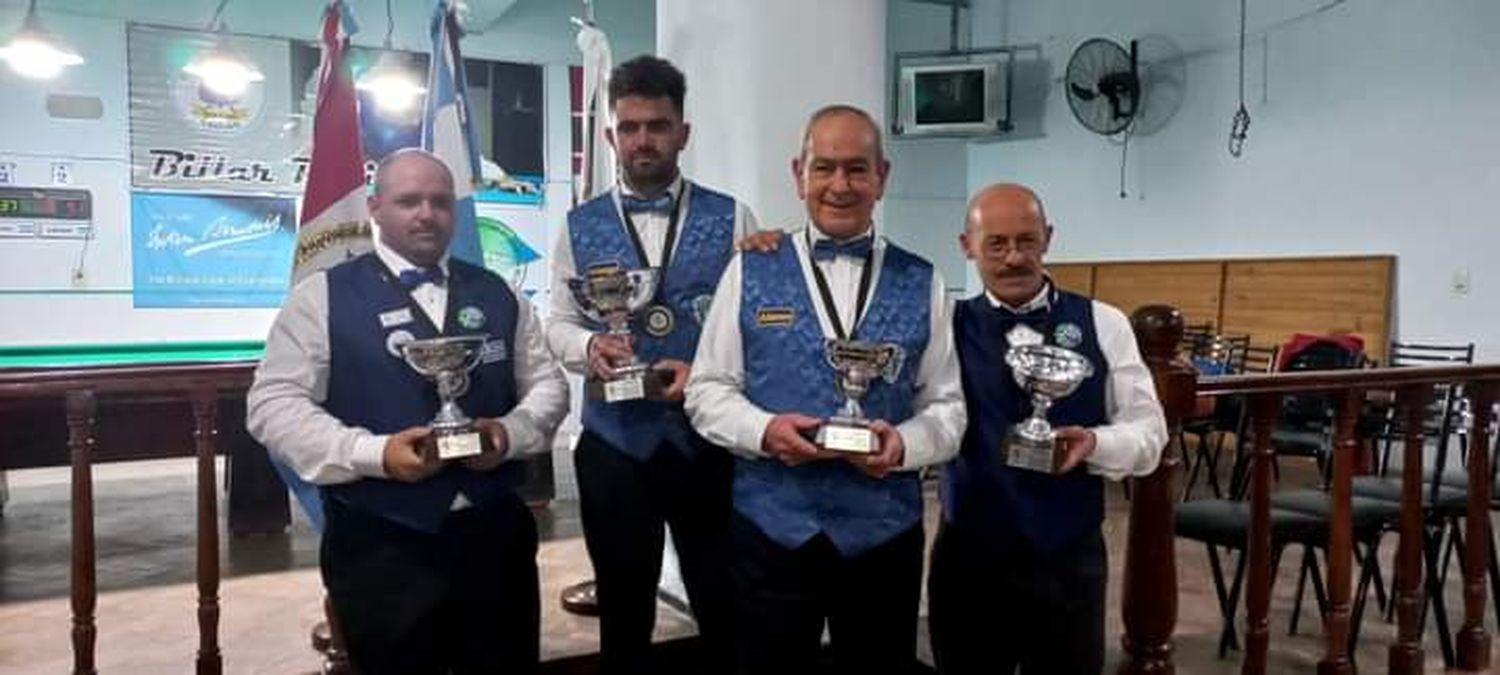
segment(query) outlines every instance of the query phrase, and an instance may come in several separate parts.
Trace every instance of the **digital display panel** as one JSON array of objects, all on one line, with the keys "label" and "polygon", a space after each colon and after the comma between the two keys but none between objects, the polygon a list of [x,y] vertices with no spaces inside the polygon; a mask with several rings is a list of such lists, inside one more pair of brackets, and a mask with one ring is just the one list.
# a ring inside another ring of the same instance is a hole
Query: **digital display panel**
[{"label": "digital display panel", "polygon": [[85,190],[57,189],[46,189],[0,186],[0,218],[20,218],[70,220],[89,220],[91,216],[91,194]]}]

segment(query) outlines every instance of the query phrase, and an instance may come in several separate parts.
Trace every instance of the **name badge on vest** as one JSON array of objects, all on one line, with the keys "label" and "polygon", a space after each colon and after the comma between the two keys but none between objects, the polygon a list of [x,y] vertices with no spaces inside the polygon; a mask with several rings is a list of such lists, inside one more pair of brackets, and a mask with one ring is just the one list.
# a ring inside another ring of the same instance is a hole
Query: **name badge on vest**
[{"label": "name badge on vest", "polygon": [[502,339],[492,339],[485,342],[481,350],[480,359],[481,364],[490,364],[508,359],[508,350],[507,343]]},{"label": "name badge on vest", "polygon": [[763,328],[770,327],[790,327],[795,321],[795,311],[789,307],[762,307],[757,310],[756,319],[758,326]]},{"label": "name badge on vest", "polygon": [[1008,346],[1013,347],[1039,345],[1044,342],[1044,337],[1041,333],[1027,325],[1023,324],[1018,324],[1006,333],[1006,339]]},{"label": "name badge on vest", "polygon": [[413,323],[413,316],[411,310],[405,307],[381,313],[378,318],[382,328],[390,328],[396,326]]}]

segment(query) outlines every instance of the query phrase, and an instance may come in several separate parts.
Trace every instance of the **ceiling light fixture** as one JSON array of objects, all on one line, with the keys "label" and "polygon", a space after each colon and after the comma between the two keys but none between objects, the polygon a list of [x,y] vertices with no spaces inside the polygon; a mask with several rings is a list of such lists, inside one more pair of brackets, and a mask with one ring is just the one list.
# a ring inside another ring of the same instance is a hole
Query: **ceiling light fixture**
[{"label": "ceiling light fixture", "polygon": [[252,83],[265,81],[263,73],[250,61],[229,46],[224,34],[225,26],[220,19],[229,0],[221,0],[209,24],[208,30],[216,34],[214,45],[200,54],[184,67],[183,71],[199,79],[206,88],[213,92],[226,97],[238,97],[244,94]]},{"label": "ceiling light fixture", "polygon": [[362,75],[356,85],[357,89],[370,93],[381,113],[387,116],[399,116],[413,111],[427,91],[420,83],[415,72],[407,66],[409,61],[393,49],[394,20],[391,0],[386,0],[387,29],[383,45],[385,51],[371,68]]},{"label": "ceiling light fixture", "polygon": [[21,28],[4,47],[0,47],[0,59],[4,59],[15,73],[34,79],[48,79],[56,76],[66,67],[82,64],[84,60],[78,53],[58,38],[45,30],[41,25],[37,13],[37,0],[30,0]]}]

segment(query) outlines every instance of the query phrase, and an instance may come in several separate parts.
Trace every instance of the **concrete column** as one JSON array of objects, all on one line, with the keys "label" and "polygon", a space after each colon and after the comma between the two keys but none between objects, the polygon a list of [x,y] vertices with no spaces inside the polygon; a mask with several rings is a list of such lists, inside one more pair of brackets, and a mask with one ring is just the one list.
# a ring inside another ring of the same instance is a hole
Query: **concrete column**
[{"label": "concrete column", "polygon": [[674,62],[687,75],[686,115],[693,132],[682,162],[687,175],[710,186],[728,191],[752,207],[764,225],[783,228],[801,226],[806,212],[796,197],[790,167],[807,115],[830,102],[857,105],[883,121],[886,80],[886,2],[867,0],[657,0],[657,54]]}]

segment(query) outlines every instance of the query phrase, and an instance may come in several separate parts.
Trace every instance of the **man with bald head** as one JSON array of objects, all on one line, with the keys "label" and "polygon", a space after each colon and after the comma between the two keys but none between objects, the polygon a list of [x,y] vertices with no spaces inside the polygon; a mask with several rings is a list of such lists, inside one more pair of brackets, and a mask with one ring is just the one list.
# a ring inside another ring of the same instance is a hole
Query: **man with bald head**
[{"label": "man with bald head", "polygon": [[[412,148],[393,153],[380,163],[368,205],[377,233],[374,251],[307,277],[292,290],[273,324],[247,400],[247,424],[252,434],[304,479],[321,487],[326,523],[321,546],[322,575],[356,670],[363,674],[535,672],[540,647],[535,521],[514,490],[525,471],[516,459],[548,450],[546,442],[567,412],[567,383],[549,353],[533,310],[502,278],[482,268],[448,257],[448,247],[454,233],[454,187],[451,173],[437,156]],[[444,463],[421,449],[439,405],[433,384],[405,363],[399,346],[414,339],[483,334],[480,362],[468,373],[468,389],[456,402],[486,437],[484,453]]]},{"label": "man with bald head", "polygon": [[[816,663],[826,622],[837,672],[899,673],[914,664],[923,545],[920,468],[948,460],[955,452],[964,424],[964,411],[942,278],[929,262],[877,236],[872,215],[891,167],[882,152],[879,129],[867,113],[849,106],[829,106],[812,115],[791,172],[811,223],[804,229],[783,235],[774,250],[743,252],[730,262],[713,299],[687,389],[687,408],[700,434],[735,453],[732,534],[737,673],[805,673]],[[827,346],[835,338],[894,348],[894,367],[871,382],[861,401],[872,445],[867,452],[829,449],[840,444],[814,440],[828,418],[838,414],[844,401]]]},{"label": "man with bald head", "polygon": [[[1154,471],[1166,438],[1165,420],[1126,316],[1116,308],[1058,288],[1045,273],[1043,261],[1054,236],[1040,200],[1028,187],[997,183],[973,196],[959,244],[978,271],[985,290],[954,309],[954,329],[969,422],[958,457],[943,470],[943,517],[933,550],[929,582],[929,610],[933,652],[943,674],[988,673],[1098,673],[1103,668],[1106,555],[1100,528],[1103,516],[1103,478],[1117,480]],[[1056,402],[1048,414],[1064,457],[1059,474],[1044,473],[1003,465],[1001,447],[1011,426],[1031,415],[1030,399],[1015,382],[1004,357],[1009,348],[1024,344],[1049,344],[1073,350],[1091,361],[1095,371],[1073,394]]]}]

